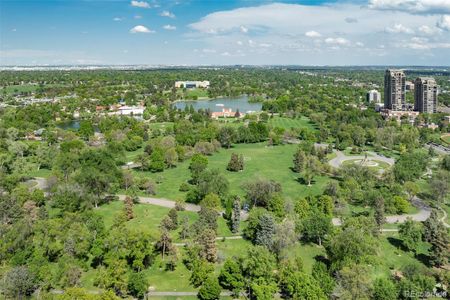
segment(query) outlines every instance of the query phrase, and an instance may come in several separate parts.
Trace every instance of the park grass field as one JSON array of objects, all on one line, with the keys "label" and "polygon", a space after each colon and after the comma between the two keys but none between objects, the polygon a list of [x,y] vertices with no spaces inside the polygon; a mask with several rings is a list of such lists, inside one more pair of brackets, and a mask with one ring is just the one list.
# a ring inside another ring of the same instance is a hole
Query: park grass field
[{"label": "park grass field", "polygon": [[162,130],[164,129],[173,127],[174,123],[172,122],[161,122],[151,123],[152,122],[148,123],[149,127],[149,128],[153,129],[157,129]]},{"label": "park grass field", "polygon": [[[383,256],[378,256],[374,264],[369,265],[370,271],[370,275],[373,279],[384,275],[386,276],[390,276],[392,270],[401,270],[404,266],[414,264],[425,268],[426,266],[423,261],[419,260],[412,252],[407,252],[402,249],[400,241],[397,232],[384,232],[380,238],[380,249],[379,253]],[[418,257],[422,257],[428,254],[428,248],[425,243],[420,243],[418,251]]]},{"label": "park grass field", "polygon": [[[377,170],[384,170],[389,168],[391,166],[387,163],[382,161],[376,160],[370,160],[377,163],[377,165],[375,166],[368,165],[369,168]],[[350,159],[352,160],[347,160],[343,162],[343,165],[358,164],[361,162],[361,159]]]},{"label": "park grass field", "polygon": [[42,168],[38,170],[36,169],[32,171],[27,174],[30,177],[40,177],[47,178],[51,176],[53,171],[48,169]]},{"label": "park grass field", "polygon": [[[229,181],[230,185],[230,192],[239,195],[243,195],[242,184],[248,181],[259,177],[269,179],[273,179],[281,184],[284,195],[292,199],[296,199],[310,195],[316,195],[321,193],[326,183],[330,180],[328,177],[320,176],[315,177],[312,186],[309,187],[299,182],[299,175],[291,170],[292,164],[292,157],[298,146],[296,145],[282,145],[271,147],[267,146],[266,143],[257,143],[253,144],[239,144],[234,146],[230,149],[223,149],[209,157],[208,169],[217,169],[224,174]],[[167,169],[159,173],[143,172],[136,169],[134,171],[136,176],[143,176],[152,178],[155,182],[157,178],[162,181],[157,187],[156,196],[173,200],[184,200],[185,196],[185,192],[180,192],[179,188],[182,183],[186,182],[190,179],[189,160],[179,163],[177,167],[171,169]],[[239,172],[230,172],[225,169],[233,152],[244,156],[245,166],[243,171]]]},{"label": "park grass field", "polygon": [[300,117],[295,119],[282,117],[275,116],[275,117],[269,119],[269,125],[286,129],[295,128],[307,128],[314,131],[316,128],[314,124],[307,117],[303,116]]},{"label": "park grass field", "polygon": [[143,147],[133,151],[127,151],[125,154],[125,161],[128,162],[132,162],[136,160],[136,159],[139,155],[144,153],[144,149]]},{"label": "park grass field", "polygon": [[6,91],[7,94],[13,94],[25,92],[32,92],[36,91],[39,86],[37,85],[9,85],[11,86],[6,86],[1,88],[0,90],[3,92],[3,90]]},{"label": "park grass field", "polygon": [[[8,95],[9,94],[13,95],[13,94],[33,92],[37,91],[39,87],[39,85],[33,84],[24,84],[22,85],[11,85],[3,87],[0,87],[0,92],[3,92],[4,89]],[[46,88],[62,86],[64,86],[61,84],[47,84],[43,87]]]},{"label": "park grass field", "polygon": [[445,144],[450,145],[450,135],[449,134],[441,136],[441,139]]},{"label": "park grass field", "polygon": [[[158,227],[161,221],[168,213],[170,209],[169,208],[148,204],[135,204],[133,208],[134,218],[126,223],[129,229],[145,232],[155,239],[159,239],[159,229]],[[122,201],[114,201],[107,204],[100,206],[95,212],[103,218],[106,229],[109,229],[113,224],[116,217],[123,212],[124,205]],[[218,217],[218,225],[217,236],[222,237],[228,237],[233,235],[227,225],[226,220],[222,217]],[[194,222],[198,219],[198,214],[194,212],[184,211],[180,211],[178,214],[178,219],[180,223],[183,218],[187,217],[191,225]],[[179,236],[180,228],[172,232],[172,239],[176,242],[182,242]],[[241,221],[241,230],[245,224]]]},{"label": "park grass field", "polygon": [[199,88],[195,88],[193,89],[188,89],[185,91],[182,90],[184,89],[178,89],[177,92],[180,96],[184,96],[184,99],[188,99],[191,100],[197,97],[197,99],[207,99],[208,97],[208,93],[207,89]]},{"label": "park grass field", "polygon": [[[383,256],[377,256],[368,267],[370,277],[375,278],[383,276],[389,276],[393,270],[400,270],[407,265],[415,264],[422,267],[426,267],[422,261],[414,257],[413,253],[404,251],[400,246],[397,233],[384,233],[380,238],[380,252]],[[168,271],[164,269],[165,263],[159,254],[152,265],[144,271],[150,286],[156,291],[167,291],[192,292],[198,290],[189,284],[190,271],[184,265],[181,260],[178,260],[175,271]],[[288,257],[300,257],[303,263],[303,267],[306,273],[310,274],[316,257],[321,256],[327,256],[324,248],[314,244],[309,244],[297,243],[285,250]],[[215,275],[217,276],[223,263],[228,258],[239,257],[244,256],[251,242],[244,240],[228,240],[224,241],[218,240],[216,243],[218,250],[219,261],[215,266]],[[93,285],[96,275],[97,270],[91,270],[83,274],[82,281],[83,285],[90,290],[99,290]],[[419,247],[419,256],[427,255],[428,249],[424,244]],[[182,255],[185,251],[183,247],[178,247],[178,257],[182,257]]]}]

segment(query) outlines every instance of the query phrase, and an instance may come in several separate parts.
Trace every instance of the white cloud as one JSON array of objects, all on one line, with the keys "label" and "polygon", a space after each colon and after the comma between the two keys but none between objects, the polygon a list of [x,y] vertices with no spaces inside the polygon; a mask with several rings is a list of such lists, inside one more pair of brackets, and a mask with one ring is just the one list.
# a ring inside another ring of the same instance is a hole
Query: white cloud
[{"label": "white cloud", "polygon": [[398,24],[394,24],[394,26],[388,27],[386,28],[386,32],[393,33],[398,33],[413,34],[414,32],[412,29],[405,26],[403,24],[397,23]]},{"label": "white cloud", "polygon": [[443,15],[438,21],[436,25],[439,28],[446,31],[450,31],[450,15]]},{"label": "white cloud", "polygon": [[450,13],[450,1],[446,0],[370,0],[368,6],[373,9],[383,10],[387,10],[402,11],[417,14],[439,14]]},{"label": "white cloud", "polygon": [[136,15],[135,14],[134,19],[142,19],[142,16],[140,15]]},{"label": "white cloud", "polygon": [[167,24],[168,25],[164,25],[163,28],[166,30],[172,30],[170,31],[176,30],[176,26],[171,25]]},{"label": "white cloud", "polygon": [[115,21],[122,21],[123,19],[124,18],[116,17],[112,19]]},{"label": "white cloud", "polygon": [[136,26],[131,29],[130,28],[130,33],[153,33],[156,31],[151,30],[148,28],[142,25],[138,25]]},{"label": "white cloud", "polygon": [[163,17],[175,18],[175,15],[172,13],[166,10],[164,11],[162,11],[159,15]]},{"label": "white cloud", "polygon": [[131,2],[131,6],[142,8],[150,8],[150,4],[148,2],[142,1],[138,1],[134,0],[132,1]]},{"label": "white cloud", "polygon": [[329,44],[340,45],[348,45],[350,43],[347,39],[339,37],[337,38],[329,38],[325,39],[325,43]]},{"label": "white cloud", "polygon": [[209,54],[211,53],[215,53],[218,52],[214,49],[208,49],[206,48],[201,50],[203,51],[201,52]]},{"label": "white cloud", "polygon": [[401,41],[395,45],[400,48],[408,48],[416,50],[421,50],[440,49],[446,49],[450,48],[450,43],[434,42],[430,41],[428,38],[418,37],[414,37],[407,41]]},{"label": "white cloud", "polygon": [[412,36],[411,41],[417,43],[423,43],[421,44],[428,42],[428,39],[427,38],[419,37],[413,37]]},{"label": "white cloud", "polygon": [[18,29],[14,28],[10,30],[13,32],[16,32],[17,30]]},{"label": "white cloud", "polygon": [[432,35],[436,34],[440,32],[440,29],[438,28],[432,27],[425,25],[423,25],[418,28],[418,32],[425,35]]},{"label": "white cloud", "polygon": [[[437,16],[426,14],[414,14],[396,10],[388,12],[345,2],[345,4],[330,4],[317,6],[281,3],[274,3],[214,12],[203,17],[197,21],[187,26],[192,30],[184,35],[188,38],[197,41],[213,49],[217,49],[218,53],[229,52],[233,58],[239,49],[250,59],[260,62],[269,56],[278,62],[291,63],[321,64],[343,62],[355,64],[370,62],[378,64],[389,63],[398,64],[410,61],[412,54],[397,46],[398,40],[406,34],[416,34],[420,37],[431,36],[435,45],[444,44],[450,40],[450,31],[446,32],[436,27]],[[241,26],[249,30],[252,34],[250,39],[243,40]],[[348,50],[350,46],[358,47],[358,52],[353,55],[348,55]],[[443,59],[444,52],[434,53],[436,59]],[[331,57],[328,51],[333,49],[337,51]],[[271,47],[261,47],[260,44],[271,44]],[[433,30],[440,34],[432,35]],[[407,39],[406,43],[414,43]],[[381,43],[385,48],[380,48]],[[383,59],[379,58],[384,55]]]},{"label": "white cloud", "polygon": [[318,38],[322,36],[319,32],[315,31],[309,31],[305,33],[305,36],[313,38]]},{"label": "white cloud", "polygon": [[248,28],[244,26],[240,26],[240,31],[243,33],[248,33]]},{"label": "white cloud", "polygon": [[226,51],[220,54],[223,56],[231,56],[231,55],[228,51]]},{"label": "white cloud", "polygon": [[264,48],[268,48],[272,47],[272,44],[268,43],[260,43],[259,46]]}]

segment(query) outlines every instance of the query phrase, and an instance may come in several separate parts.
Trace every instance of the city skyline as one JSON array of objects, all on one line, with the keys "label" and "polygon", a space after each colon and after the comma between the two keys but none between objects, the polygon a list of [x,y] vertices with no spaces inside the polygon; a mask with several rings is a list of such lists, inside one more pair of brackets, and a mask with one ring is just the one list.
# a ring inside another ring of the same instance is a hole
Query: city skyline
[{"label": "city skyline", "polygon": [[389,1],[381,0],[333,1],[313,0],[303,1],[222,1],[218,3],[209,1],[134,1],[0,1],[0,65],[124,64],[177,65],[230,65],[237,64],[260,65],[390,65],[447,65],[450,52],[450,2],[435,0],[403,0]]}]

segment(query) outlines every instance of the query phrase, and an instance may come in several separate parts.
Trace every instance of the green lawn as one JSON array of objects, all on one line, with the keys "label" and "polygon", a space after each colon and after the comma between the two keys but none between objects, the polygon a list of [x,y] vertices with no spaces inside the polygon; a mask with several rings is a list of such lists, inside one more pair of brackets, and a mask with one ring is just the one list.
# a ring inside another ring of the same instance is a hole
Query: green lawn
[{"label": "green lawn", "polygon": [[41,177],[46,178],[51,176],[52,172],[52,171],[48,169],[44,169],[42,168],[38,170],[37,169],[30,172],[27,174],[31,177]]},{"label": "green lawn", "polygon": [[208,93],[207,89],[197,88],[193,88],[195,89],[187,89],[184,93],[183,89],[178,89],[178,94],[185,97],[183,98],[191,100],[197,97],[197,99],[203,99],[208,98]]},{"label": "green lawn", "polygon": [[313,265],[315,262],[315,256],[324,256],[326,255],[324,247],[321,247],[315,244],[311,243],[305,244],[301,243],[297,243],[290,247],[285,249],[285,255],[292,258],[299,257],[302,259],[304,270],[309,274],[311,273]]},{"label": "green lawn", "polygon": [[0,89],[3,93],[3,90],[5,90],[7,94],[14,94],[22,92],[32,92],[36,91],[39,86],[37,85],[11,85],[9,86],[3,87]]},{"label": "green lawn", "polygon": [[[421,261],[416,258],[412,252],[406,252],[401,249],[398,238],[398,233],[393,232],[383,233],[383,234],[380,238],[380,254],[374,264],[370,266],[370,273],[373,278],[381,276],[390,276],[391,270],[398,270],[409,264],[418,264],[424,267],[426,267]],[[419,248],[419,255],[428,255],[428,248],[426,244],[422,243]]]},{"label": "green lawn", "polygon": [[[158,227],[161,221],[168,213],[170,209],[169,208],[148,204],[135,204],[133,208],[134,218],[126,223],[130,229],[133,229],[148,233],[155,239],[159,238],[159,231]],[[101,206],[94,211],[103,218],[105,225],[107,229],[111,227],[116,217],[123,212],[124,205],[122,201],[114,201],[110,203]],[[219,216],[218,221],[218,227],[217,236],[233,236],[227,225],[226,220]],[[194,223],[198,218],[197,212],[181,211],[178,214],[179,223],[184,217],[188,217],[190,224]],[[182,242],[179,237],[179,233],[180,229],[172,232],[172,237],[175,242]],[[245,226],[244,222],[241,222],[241,227]]]},{"label": "green lawn", "polygon": [[155,291],[193,291],[197,290],[189,283],[190,272],[182,262],[181,259],[184,251],[182,248],[178,248],[178,259],[177,265],[174,271],[168,271],[164,269],[165,264],[162,260],[161,256],[159,254],[156,258],[156,260],[151,267],[144,271],[148,279],[149,285],[153,287]]},{"label": "green lawn", "polygon": [[[239,144],[230,149],[222,149],[208,158],[209,162],[208,167],[218,169],[226,176],[230,183],[230,192],[243,195],[243,191],[241,187],[243,183],[254,178],[261,177],[274,180],[281,183],[284,195],[293,199],[310,195],[315,195],[321,193],[325,185],[330,179],[327,177],[319,176],[315,177],[313,184],[310,188],[298,181],[299,175],[291,170],[292,164],[292,157],[298,146],[296,145],[283,145],[272,147],[266,146],[266,143],[257,143],[255,144]],[[190,173],[188,168],[190,160],[180,163],[177,167],[158,173],[144,172],[134,169],[135,175],[149,177],[156,181],[157,178],[162,179],[162,183],[157,186],[156,197],[162,197],[174,200],[184,200],[185,193],[179,191],[179,186],[190,179]],[[230,172],[225,169],[233,152],[244,155],[245,166],[243,172]]]},{"label": "green lawn", "polygon": [[138,156],[143,153],[144,153],[144,148],[139,148],[138,150],[134,151],[127,151],[125,154],[125,161],[128,162],[135,161]]},{"label": "green lawn", "polygon": [[[377,163],[379,165],[374,166],[370,165],[368,165],[369,168],[377,170],[384,170],[390,167],[391,166],[387,163],[382,161],[376,160],[370,160],[369,164],[372,161]],[[347,160],[343,162],[343,165],[358,164],[361,162],[361,159],[350,159],[352,160]]]},{"label": "green lawn", "polygon": [[[0,92],[4,92],[2,91],[5,90],[7,94],[15,94],[25,92],[35,92],[39,87],[39,85],[27,84],[23,84],[25,85],[11,85],[3,87],[0,87]],[[42,87],[45,89],[51,87],[60,87],[65,85],[59,84],[46,84]]]},{"label": "green lawn", "polygon": [[[403,251],[397,238],[398,234],[389,232],[380,236],[380,255],[368,266],[372,278],[389,275],[392,270],[397,270],[408,264],[424,264],[411,253]],[[181,246],[177,246],[179,259],[175,271],[166,271],[161,256],[157,256],[151,267],[144,271],[151,286],[157,291],[196,291],[189,283],[190,273],[183,264],[181,258],[185,249]],[[149,233],[156,238],[158,234],[158,224],[170,209],[147,204],[136,204],[134,208],[135,218],[127,223],[129,227]],[[326,255],[324,248],[314,244],[298,243],[285,249],[283,255],[290,257],[301,257],[305,272],[310,273],[316,257]],[[220,239],[216,241],[218,252],[219,261],[216,265],[215,272],[217,276],[220,271],[220,267],[227,258],[240,257],[244,255],[250,245],[249,241],[243,239],[225,240]],[[111,226],[115,216],[123,210],[123,202],[116,201],[102,206],[95,211],[103,217],[107,228]],[[91,290],[96,289],[93,285],[97,270],[91,270],[83,274],[82,279],[83,286]],[[231,235],[222,218],[220,217],[218,235]],[[192,223],[197,217],[196,213],[190,212],[180,212],[180,217],[187,216]],[[426,244],[422,244],[418,253],[423,256],[427,254],[428,249]],[[175,242],[180,242],[177,230],[171,234]],[[384,226],[391,229],[395,226]]]},{"label": "green lawn", "polygon": [[302,116],[300,118],[292,119],[293,118],[279,117],[275,116],[275,117],[269,119],[269,125],[273,126],[274,127],[278,127],[287,129],[294,128],[307,128],[312,130],[316,130],[315,125],[311,122],[310,121],[308,117]]},{"label": "green lawn", "polygon": [[443,135],[441,138],[442,141],[448,145],[450,145],[450,135]]},{"label": "green lawn", "polygon": [[150,129],[158,129],[162,130],[168,128],[173,127],[174,123],[172,122],[158,122],[156,123],[148,123]]}]

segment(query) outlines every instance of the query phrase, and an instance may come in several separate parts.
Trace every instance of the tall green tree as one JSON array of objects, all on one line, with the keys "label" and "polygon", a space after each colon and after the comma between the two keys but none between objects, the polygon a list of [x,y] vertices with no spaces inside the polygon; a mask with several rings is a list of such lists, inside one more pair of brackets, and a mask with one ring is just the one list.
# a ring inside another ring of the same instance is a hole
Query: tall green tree
[{"label": "tall green tree", "polygon": [[218,139],[222,146],[228,148],[228,150],[231,146],[233,142],[234,143],[236,139],[236,131],[234,127],[228,126],[224,126],[220,128],[218,135]]},{"label": "tall green tree", "polygon": [[208,160],[206,156],[199,154],[194,154],[192,157],[189,167],[191,174],[193,184],[197,184],[200,175],[206,168],[208,164]]},{"label": "tall green tree", "polygon": [[295,172],[300,173],[304,171],[304,169],[306,162],[306,156],[305,152],[301,149],[299,149],[294,153],[293,164],[294,164],[293,169]]},{"label": "tall green tree", "polygon": [[373,298],[379,300],[386,300],[397,299],[398,297],[398,290],[394,282],[388,278],[382,277],[381,278],[377,278],[374,282],[373,287]]},{"label": "tall green tree", "polygon": [[221,288],[217,279],[216,277],[210,276],[205,281],[199,290],[198,295],[197,295],[200,300],[215,300],[220,298]]},{"label": "tall green tree", "polygon": [[414,251],[416,254],[419,245],[422,240],[423,229],[420,223],[415,222],[409,217],[404,223],[399,225],[399,236],[403,244],[408,251]]},{"label": "tall green tree", "polygon": [[231,223],[231,232],[235,234],[239,232],[240,222],[240,218],[241,218],[240,214],[241,210],[240,198],[237,196],[236,196],[233,202],[232,212]]},{"label": "tall green tree", "polygon": [[234,259],[227,259],[224,264],[221,270],[218,278],[219,282],[222,287],[231,291],[237,296],[242,290],[244,286],[244,280],[240,266],[238,262]]}]

